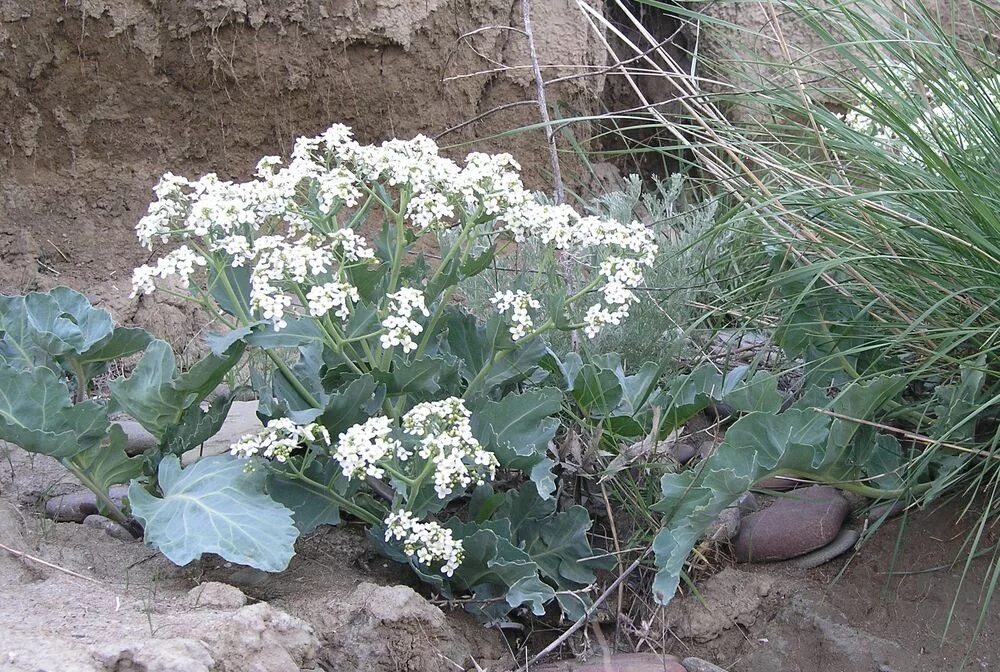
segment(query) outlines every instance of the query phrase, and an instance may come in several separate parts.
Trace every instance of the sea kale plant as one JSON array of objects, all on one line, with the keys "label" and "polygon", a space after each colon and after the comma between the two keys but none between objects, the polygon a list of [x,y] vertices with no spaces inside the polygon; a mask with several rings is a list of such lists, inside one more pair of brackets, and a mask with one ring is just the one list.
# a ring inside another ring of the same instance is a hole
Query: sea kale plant
[{"label": "sea kale plant", "polygon": [[[323,524],[338,524],[343,512],[366,524],[375,543],[446,596],[473,595],[468,608],[491,620],[523,605],[539,615],[554,598],[569,618],[584,613],[597,568],[611,563],[588,543],[589,517],[583,506],[560,507],[549,446],[559,435],[565,399],[583,400],[606,415],[639,414],[656,381],[644,378],[642,399],[623,396],[624,374],[605,376],[597,366],[566,365],[546,346],[546,333],[580,329],[589,338],[626,319],[657,251],[654,233],[641,223],[581,215],[569,206],[546,203],[526,190],[511,156],[471,153],[462,164],[441,156],[434,142],[424,137],[363,146],[340,124],[317,137],[298,139],[287,163],[275,156],[262,159],[253,180],[231,183],[211,174],[193,181],[167,173],[156,187],[156,200],[136,228],[142,244],[168,246],[159,260],[134,272],[135,293],[176,292],[177,283],[227,330],[209,339],[216,357],[244,347],[269,362],[253,375],[263,429],[236,442],[229,456],[209,457],[183,469],[175,456],[160,462],[157,489],[134,481],[129,495],[134,515],[144,523],[146,539],[178,564],[209,552],[269,571],[283,570],[292,557],[295,538]],[[477,318],[463,306],[463,282],[502,263],[504,255],[526,240],[547,244],[547,252],[516,286],[493,295],[487,319]],[[568,264],[585,270],[585,281],[568,289],[560,273]],[[147,376],[149,353],[122,387]],[[610,404],[602,385],[618,391]]]}]

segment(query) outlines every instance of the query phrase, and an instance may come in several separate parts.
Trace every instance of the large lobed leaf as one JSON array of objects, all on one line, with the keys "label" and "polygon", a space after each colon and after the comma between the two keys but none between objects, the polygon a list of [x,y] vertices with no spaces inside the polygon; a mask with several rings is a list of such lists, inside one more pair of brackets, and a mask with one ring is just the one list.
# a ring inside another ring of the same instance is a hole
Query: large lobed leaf
[{"label": "large lobed leaf", "polygon": [[271,572],[284,571],[294,554],[294,543],[298,535],[291,511],[264,494],[264,471],[247,472],[244,461],[227,456],[208,457],[182,470],[179,458],[170,455],[159,464],[158,478],[162,497],[152,495],[134,480],[128,491],[133,514],[144,523],[145,542],[157,548],[174,563],[183,566],[207,553],[215,553],[232,562]]},{"label": "large lobed leaf", "polygon": [[99,445],[104,438],[108,425],[106,409],[96,402],[88,401],[73,405],[67,385],[50,369],[41,367],[21,372],[9,366],[0,365],[0,439],[13,443],[28,451],[40,453],[59,458],[66,458]]},{"label": "large lobed leaf", "polygon": [[46,293],[33,292],[23,296],[0,296],[0,350],[10,365],[24,370],[36,366],[52,366],[56,364],[87,373],[88,378],[99,372],[105,363],[140,351],[150,342],[151,338],[145,330],[134,328],[114,328],[111,316],[107,311],[94,308],[83,294],[64,287],[57,287]]},{"label": "large lobed leaf", "polygon": [[[234,342],[222,357],[213,353],[208,355],[182,374],[178,373],[175,357],[169,345],[161,340],[155,340],[146,350],[130,377],[111,381],[110,386],[114,402],[160,441],[164,441],[188,412],[198,413],[197,407],[222,381],[227,372],[239,361],[246,346],[243,342]],[[190,418],[185,422],[195,422]]]}]

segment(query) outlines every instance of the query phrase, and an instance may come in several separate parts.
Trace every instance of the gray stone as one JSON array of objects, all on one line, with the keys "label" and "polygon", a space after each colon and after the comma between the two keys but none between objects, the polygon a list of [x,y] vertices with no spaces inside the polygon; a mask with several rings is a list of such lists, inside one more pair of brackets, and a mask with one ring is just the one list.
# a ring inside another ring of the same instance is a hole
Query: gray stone
[{"label": "gray stone", "polygon": [[703,540],[711,542],[718,542],[730,540],[738,534],[741,523],[741,514],[740,509],[736,506],[732,506],[723,510],[716,518],[706,531],[702,537]]},{"label": "gray stone", "polygon": [[727,670],[702,659],[695,657],[688,657],[683,660],[682,664],[686,672],[727,672]]},{"label": "gray stone", "polygon": [[116,421],[116,422],[126,434],[127,440],[126,453],[131,456],[139,455],[148,450],[157,448],[158,442],[156,438],[136,421],[127,419]]},{"label": "gray stone", "polygon": [[836,538],[849,511],[849,504],[834,488],[826,486],[812,486],[798,490],[779,500],[766,509],[748,515],[742,521],[740,531],[734,541],[733,548],[736,559],[743,562],[762,562],[791,559],[827,545]]},{"label": "gray stone", "polygon": [[[85,489],[70,493],[53,497],[46,502],[45,507],[46,516],[57,522],[72,522],[83,523],[88,516],[99,514],[99,507],[97,497],[92,491]],[[128,485],[113,485],[109,490],[108,495],[110,500],[118,507],[122,507],[128,493]]]},{"label": "gray stone", "polygon": [[192,606],[230,610],[236,610],[246,605],[247,597],[244,593],[234,586],[218,582],[206,582],[191,589],[188,593],[189,602]]},{"label": "gray stone", "polygon": [[871,508],[867,515],[867,519],[870,524],[878,522],[884,518],[887,519],[900,515],[906,509],[907,503],[903,500],[899,500],[894,502],[887,502],[879,504]]},{"label": "gray stone", "polygon": [[45,512],[46,516],[57,522],[71,522],[82,523],[87,516],[99,514],[96,495],[88,490],[80,491],[54,497],[48,500],[45,505]]},{"label": "gray stone", "polygon": [[860,535],[857,530],[850,528],[843,528],[835,539],[829,544],[821,548],[788,561],[790,565],[800,569],[811,569],[822,565],[838,557],[853,547]]},{"label": "gray stone", "polygon": [[85,526],[97,529],[102,530],[110,536],[123,541],[133,541],[134,539],[131,533],[118,523],[104,516],[97,514],[90,514],[82,521]]}]

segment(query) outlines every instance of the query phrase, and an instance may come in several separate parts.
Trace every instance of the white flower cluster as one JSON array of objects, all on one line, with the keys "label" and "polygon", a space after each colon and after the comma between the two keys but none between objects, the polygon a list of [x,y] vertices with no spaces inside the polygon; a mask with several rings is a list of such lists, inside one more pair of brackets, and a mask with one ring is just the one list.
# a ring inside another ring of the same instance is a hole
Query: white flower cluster
[{"label": "white flower cluster", "polygon": [[[942,143],[941,151],[946,151],[955,141],[964,152],[974,149],[977,142],[976,134],[967,132],[970,110],[962,110],[964,94],[969,92],[968,82],[950,74],[947,81],[930,81],[919,68],[915,70],[899,63],[892,85],[888,86],[868,79],[862,81],[861,86],[868,91],[867,95],[892,100],[900,96],[911,98],[919,95],[926,103],[926,111],[908,122],[913,135],[932,145]],[[869,102],[862,103],[841,116],[845,124],[854,130],[870,137],[881,145],[896,152],[905,159],[919,158],[908,139],[900,137],[897,129],[877,121],[879,115]],[[1000,105],[1000,76],[995,76],[980,83],[977,94],[983,96],[994,106]],[[944,128],[952,140],[943,143],[939,140]],[[942,97],[941,92],[961,94],[950,99]]]},{"label": "white flower cluster", "polygon": [[194,271],[196,266],[206,266],[206,259],[193,251],[187,245],[182,245],[161,258],[152,266],[143,266],[136,269],[133,276],[133,295],[144,294],[151,294],[155,289],[154,278],[164,279],[173,275],[177,275],[184,284],[188,283]]},{"label": "white flower cluster", "polygon": [[[517,162],[508,154],[469,153],[463,166],[440,155],[435,142],[421,135],[408,141],[391,140],[378,145],[360,145],[346,126],[336,124],[319,136],[298,138],[286,166],[279,157],[265,157],[258,163],[256,179],[240,183],[225,181],[210,173],[195,182],[167,173],[155,188],[157,199],[136,227],[141,243],[151,247],[154,241],[200,239],[196,249],[134,271],[134,291],[147,293],[155,289],[154,279],[177,273],[186,279],[193,264],[205,262],[199,251],[225,254],[233,266],[248,266],[251,271],[251,299],[253,310],[277,329],[286,327],[285,313],[298,304],[296,289],[318,288],[309,307],[311,313],[325,305],[342,317],[347,301],[355,295],[341,284],[343,266],[374,260],[374,252],[353,229],[337,227],[336,217],[341,208],[356,206],[364,194],[380,193],[373,184],[399,188],[404,217],[414,228],[436,230],[450,227],[461,211],[494,233],[507,232],[517,241],[536,240],[564,251],[582,263],[591,263],[595,255],[609,262],[602,265],[602,300],[587,311],[587,334],[593,336],[606,324],[619,324],[637,298],[633,290],[642,283],[642,269],[651,265],[656,249],[651,231],[639,223],[624,224],[579,215],[570,206],[540,204],[522,184]],[[383,321],[382,347],[401,345],[408,352],[416,348],[412,337],[421,332],[413,314],[428,312],[416,290],[406,288],[390,296],[390,313]],[[528,334],[524,305],[516,306],[515,333]]]},{"label": "white flower cluster", "polygon": [[421,522],[412,513],[402,510],[390,514],[386,520],[385,541],[400,540],[407,556],[415,558],[419,563],[429,566],[443,562],[440,572],[450,577],[460,565],[464,557],[464,549],[461,541],[454,538],[452,531],[435,522]]},{"label": "white flower cluster", "polygon": [[410,352],[417,349],[417,343],[411,338],[423,332],[423,326],[412,318],[417,313],[422,313],[425,317],[430,315],[425,303],[423,293],[418,289],[404,287],[395,292],[388,295],[389,303],[388,307],[389,313],[380,323],[385,331],[380,337],[380,342],[383,348],[390,349],[398,345],[402,346],[404,352]]},{"label": "white flower cluster", "polygon": [[284,464],[295,450],[307,443],[317,443],[330,444],[330,436],[326,429],[317,423],[298,425],[288,418],[277,418],[269,421],[261,431],[243,437],[231,446],[230,453],[235,456],[246,458],[258,456]]},{"label": "white flower cluster", "polygon": [[360,299],[357,288],[347,283],[339,282],[332,282],[312,287],[307,294],[307,298],[310,314],[316,317],[321,317],[332,311],[342,320],[347,320],[350,315],[349,307],[351,303],[357,303]]},{"label": "white flower cluster", "polygon": [[443,400],[418,404],[403,417],[403,429],[408,434],[421,437],[418,450],[419,457],[432,461],[435,467],[433,475],[435,490],[439,498],[444,499],[456,488],[465,488],[473,482],[483,484],[485,472],[490,479],[494,478],[498,463],[494,454],[484,449],[472,433],[469,419],[471,414],[460,398],[453,397]]},{"label": "white flower cluster", "polygon": [[391,437],[392,427],[390,419],[386,417],[376,416],[363,423],[353,426],[338,436],[338,443],[333,455],[346,475],[351,478],[363,478],[367,476],[380,479],[384,474],[384,469],[377,465],[380,461],[393,456],[405,461],[409,456],[400,443]]},{"label": "white flower cluster", "polygon": [[498,292],[489,300],[500,313],[511,312],[511,319],[512,325],[510,329],[511,336],[514,341],[520,340],[529,333],[534,325],[529,309],[538,310],[542,305],[528,293],[522,290],[513,291],[509,290],[503,292]]}]

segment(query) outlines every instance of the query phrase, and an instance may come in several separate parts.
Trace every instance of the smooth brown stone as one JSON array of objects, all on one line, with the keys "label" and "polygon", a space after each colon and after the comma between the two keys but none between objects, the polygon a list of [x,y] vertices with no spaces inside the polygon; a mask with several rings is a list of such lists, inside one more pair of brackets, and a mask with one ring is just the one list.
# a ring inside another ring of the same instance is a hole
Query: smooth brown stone
[{"label": "smooth brown stone", "polygon": [[777,501],[769,507],[749,515],[742,520],[740,530],[733,543],[734,554],[737,560],[743,562],[762,562],[784,560],[800,556],[827,545],[836,538],[849,511],[849,504],[834,488],[827,486],[813,486],[797,490],[788,496]]}]

